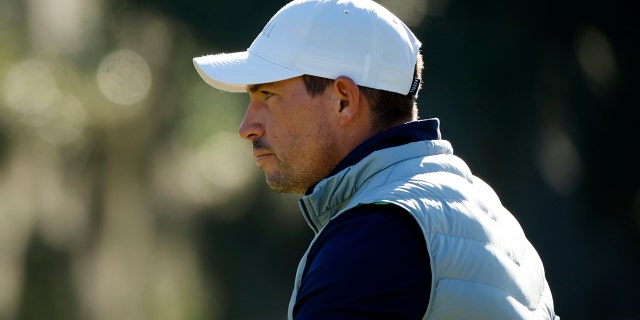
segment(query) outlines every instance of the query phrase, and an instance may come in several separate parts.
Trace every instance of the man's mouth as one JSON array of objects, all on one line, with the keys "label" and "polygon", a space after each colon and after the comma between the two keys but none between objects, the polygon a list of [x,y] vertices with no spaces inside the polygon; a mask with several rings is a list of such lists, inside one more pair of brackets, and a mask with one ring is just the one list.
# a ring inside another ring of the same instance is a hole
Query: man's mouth
[{"label": "man's mouth", "polygon": [[253,155],[256,160],[258,160],[265,157],[273,155],[273,153],[272,153],[267,150],[253,150]]}]

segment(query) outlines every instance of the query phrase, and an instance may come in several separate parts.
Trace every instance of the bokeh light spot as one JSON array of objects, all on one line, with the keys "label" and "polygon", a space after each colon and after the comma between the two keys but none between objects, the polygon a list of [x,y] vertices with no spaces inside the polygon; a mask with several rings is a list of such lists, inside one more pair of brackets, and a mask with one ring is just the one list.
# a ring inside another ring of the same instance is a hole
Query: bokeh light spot
[{"label": "bokeh light spot", "polygon": [[41,123],[37,124],[36,128],[43,140],[55,144],[66,144],[75,141],[81,137],[85,126],[86,118],[86,113],[83,104],[74,96],[68,93],[61,93],[46,110],[41,118]]},{"label": "bokeh light spot", "polygon": [[544,132],[538,146],[537,159],[538,165],[544,178],[554,191],[562,195],[570,194],[575,188],[582,175],[582,169],[583,165],[576,146],[565,131],[559,128],[550,128]]},{"label": "bokeh light spot", "polygon": [[97,73],[97,80],[100,91],[111,102],[121,105],[131,105],[139,102],[147,96],[151,87],[151,71],[145,59],[139,54],[134,51],[127,49],[120,49],[105,56],[99,66]]},{"label": "bokeh light spot", "polygon": [[576,48],[578,59],[581,67],[587,79],[591,89],[597,94],[606,94],[613,86],[617,77],[617,68],[613,48],[605,34],[595,27],[585,27],[578,34]]},{"label": "bokeh light spot", "polygon": [[56,81],[49,69],[44,63],[34,59],[28,59],[11,66],[5,78],[4,89],[4,95],[8,106],[16,112],[25,116],[36,116],[46,109],[56,98],[59,93]]}]

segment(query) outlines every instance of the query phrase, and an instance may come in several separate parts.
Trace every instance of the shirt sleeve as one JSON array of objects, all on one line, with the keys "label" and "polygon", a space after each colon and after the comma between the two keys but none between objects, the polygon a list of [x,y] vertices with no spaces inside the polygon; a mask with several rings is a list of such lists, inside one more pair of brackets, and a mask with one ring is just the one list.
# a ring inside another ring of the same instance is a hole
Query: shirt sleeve
[{"label": "shirt sleeve", "polygon": [[386,319],[422,319],[427,309],[431,287],[431,272],[426,243],[418,224],[410,214],[396,205],[372,205],[358,206],[346,212],[330,222],[321,233],[309,252],[293,312],[295,320]]}]

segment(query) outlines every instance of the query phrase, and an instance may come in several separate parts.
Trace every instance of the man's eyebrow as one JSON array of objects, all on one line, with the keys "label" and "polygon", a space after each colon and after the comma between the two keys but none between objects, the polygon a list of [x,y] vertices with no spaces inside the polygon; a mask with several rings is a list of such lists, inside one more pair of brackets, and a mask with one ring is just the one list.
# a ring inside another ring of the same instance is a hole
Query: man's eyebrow
[{"label": "man's eyebrow", "polygon": [[259,91],[262,86],[262,84],[252,84],[247,86],[247,91],[250,93],[254,93],[258,91]]},{"label": "man's eyebrow", "polygon": [[265,90],[265,87],[268,91],[270,87],[271,88],[275,88],[279,86],[276,82],[267,82],[269,83],[264,83],[247,85],[247,91],[250,93],[255,93],[261,90]]}]

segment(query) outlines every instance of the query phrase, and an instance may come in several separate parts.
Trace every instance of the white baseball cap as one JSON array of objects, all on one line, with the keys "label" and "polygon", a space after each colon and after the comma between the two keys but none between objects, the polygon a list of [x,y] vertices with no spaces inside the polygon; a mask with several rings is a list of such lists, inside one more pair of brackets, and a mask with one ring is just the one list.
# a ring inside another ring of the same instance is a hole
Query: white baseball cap
[{"label": "white baseball cap", "polygon": [[223,91],[246,92],[247,85],[266,83],[288,79],[306,74],[331,79],[346,76],[361,86],[404,94],[415,93],[419,80],[414,80],[414,70],[421,43],[404,23],[386,8],[371,0],[295,0],[282,7],[270,20],[248,49],[244,52],[214,54],[193,58],[194,64],[199,74],[210,85]]}]

